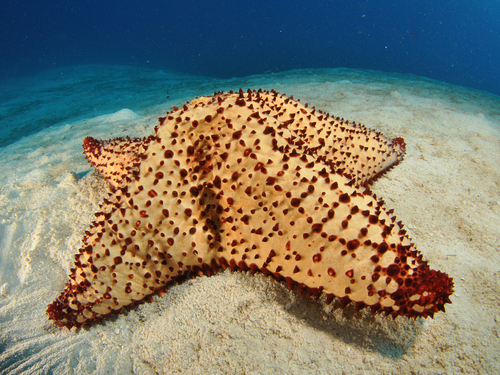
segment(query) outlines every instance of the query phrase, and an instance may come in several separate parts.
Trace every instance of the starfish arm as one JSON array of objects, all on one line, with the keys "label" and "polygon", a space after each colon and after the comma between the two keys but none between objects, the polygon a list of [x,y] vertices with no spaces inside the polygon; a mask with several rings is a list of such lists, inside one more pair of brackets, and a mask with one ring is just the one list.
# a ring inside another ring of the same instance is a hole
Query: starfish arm
[{"label": "starfish arm", "polygon": [[124,186],[134,178],[138,171],[138,166],[141,160],[139,156],[142,150],[143,139],[117,138],[106,141],[97,140],[91,137],[86,137],[83,143],[84,153],[87,159],[90,163],[112,186],[119,187]]},{"label": "starfish arm", "polygon": [[390,139],[378,132],[367,128],[361,124],[330,115],[300,102],[279,94],[273,92],[259,94],[264,103],[261,113],[276,113],[275,118],[291,132],[290,141],[292,141],[300,152],[308,154],[326,163],[335,171],[344,175],[356,185],[367,186],[392,167],[402,161],[405,153],[405,141],[401,138]]}]

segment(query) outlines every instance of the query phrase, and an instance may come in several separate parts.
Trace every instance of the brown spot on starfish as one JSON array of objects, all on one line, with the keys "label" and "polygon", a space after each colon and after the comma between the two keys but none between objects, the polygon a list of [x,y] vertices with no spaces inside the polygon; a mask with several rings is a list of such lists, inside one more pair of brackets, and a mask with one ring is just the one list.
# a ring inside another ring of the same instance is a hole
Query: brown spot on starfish
[{"label": "brown spot on starfish", "polygon": [[443,309],[453,291],[453,281],[445,273],[431,270],[409,239],[402,225],[365,186],[403,159],[405,144],[401,137],[391,140],[356,123],[333,117],[276,92],[240,91],[195,99],[161,118],[153,136],[143,139],[118,138],[108,141],[98,141],[89,137],[84,140],[84,150],[89,161],[110,184],[110,195],[106,198],[85,236],[64,291],[47,309],[48,316],[58,325],[69,328],[89,325],[164,290],[169,283],[198,275],[215,273],[220,267],[264,272],[287,282],[289,288],[296,284],[315,298],[325,292],[328,303],[338,297],[342,307],[353,301],[358,309],[370,307],[373,314],[383,312],[390,316],[427,317]]}]

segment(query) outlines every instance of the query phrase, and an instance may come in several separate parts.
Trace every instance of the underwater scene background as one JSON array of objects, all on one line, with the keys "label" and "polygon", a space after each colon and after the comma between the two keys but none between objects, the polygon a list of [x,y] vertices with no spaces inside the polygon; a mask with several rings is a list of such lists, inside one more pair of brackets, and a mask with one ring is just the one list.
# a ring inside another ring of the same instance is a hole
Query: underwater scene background
[{"label": "underwater scene background", "polygon": [[[0,6],[0,374],[172,374],[324,373],[415,374],[500,373],[500,150],[500,3],[496,1],[256,1],[248,2],[224,1],[23,1],[4,0]],[[64,288],[82,240],[110,187],[81,154],[84,138],[149,137],[162,116],[196,97],[241,88],[277,90],[323,111],[379,131],[390,138],[403,137],[406,144],[405,160],[369,187],[404,224],[409,236],[433,267],[449,274],[455,285],[450,305],[430,319],[390,318],[356,310],[354,303],[341,310],[339,300],[327,305],[323,297],[316,301],[265,275],[226,271],[170,285],[167,293],[122,315],[77,332],[59,329],[47,317],[46,308]]]}]

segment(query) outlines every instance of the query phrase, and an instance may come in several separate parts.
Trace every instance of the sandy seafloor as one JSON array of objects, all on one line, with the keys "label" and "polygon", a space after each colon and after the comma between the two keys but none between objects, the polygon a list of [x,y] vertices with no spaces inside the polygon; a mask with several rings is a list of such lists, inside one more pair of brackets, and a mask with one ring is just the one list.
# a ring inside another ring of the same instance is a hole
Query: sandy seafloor
[{"label": "sandy seafloor", "polygon": [[[0,150],[0,374],[175,374],[393,374],[500,374],[500,97],[413,76],[342,69],[326,70],[304,70],[228,80],[204,79],[129,68],[95,66],[49,72],[23,81],[21,90],[14,84],[2,87],[1,120],[17,129],[35,126],[38,120],[59,122],[66,115],[75,119],[48,127]],[[447,272],[456,280],[452,304],[432,319],[406,320],[370,315],[368,311],[355,312],[353,305],[340,311],[338,302],[328,306],[299,294],[270,277],[227,271],[172,286],[164,296],[100,325],[75,332],[57,328],[45,315],[46,306],[63,290],[74,255],[105,191],[105,182],[93,172],[82,154],[81,144],[86,135],[104,139],[126,135],[148,136],[164,111],[198,96],[240,87],[275,89],[337,116],[362,123],[391,137],[403,136],[408,146],[405,160],[373,185],[371,189],[393,209],[432,268]],[[103,103],[123,104],[113,113],[96,116]]]}]

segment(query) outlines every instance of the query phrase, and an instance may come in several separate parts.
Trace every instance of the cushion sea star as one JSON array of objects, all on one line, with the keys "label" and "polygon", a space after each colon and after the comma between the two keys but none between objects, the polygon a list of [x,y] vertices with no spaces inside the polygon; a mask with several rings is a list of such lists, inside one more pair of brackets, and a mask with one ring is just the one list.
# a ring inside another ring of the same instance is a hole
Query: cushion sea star
[{"label": "cushion sea star", "polygon": [[90,163],[109,181],[110,191],[84,238],[64,291],[47,309],[48,316],[58,325],[70,328],[88,325],[165,289],[169,283],[188,277],[216,272],[220,267],[264,272],[288,283],[289,289],[295,284],[315,297],[325,292],[328,302],[340,297],[342,307],[355,301],[357,309],[370,306],[372,313],[384,312],[390,316],[427,317],[443,309],[453,291],[453,281],[443,272],[431,270],[409,239],[402,225],[367,188],[368,184],[403,159],[405,144],[401,137],[391,140],[358,124],[333,117],[276,92],[238,91],[195,99],[161,118],[153,136],[143,139],[118,138],[106,142],[87,137],[84,142],[85,153]]}]

